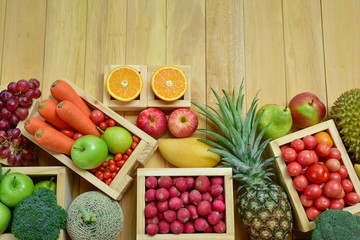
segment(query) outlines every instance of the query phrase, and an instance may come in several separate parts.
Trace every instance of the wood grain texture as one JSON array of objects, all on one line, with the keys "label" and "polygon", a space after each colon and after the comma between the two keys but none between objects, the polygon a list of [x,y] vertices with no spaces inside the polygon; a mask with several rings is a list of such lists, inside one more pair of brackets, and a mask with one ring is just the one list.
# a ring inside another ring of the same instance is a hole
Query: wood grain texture
[{"label": "wood grain texture", "polygon": [[3,47],[5,32],[5,26],[6,8],[6,0],[0,0],[0,84],[2,80],[2,63],[3,51]]}]

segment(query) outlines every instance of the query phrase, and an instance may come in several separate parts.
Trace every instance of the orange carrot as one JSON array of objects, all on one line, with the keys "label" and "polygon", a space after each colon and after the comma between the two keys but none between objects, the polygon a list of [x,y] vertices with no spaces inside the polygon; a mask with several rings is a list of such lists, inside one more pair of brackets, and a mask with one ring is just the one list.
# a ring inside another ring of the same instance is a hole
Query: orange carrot
[{"label": "orange carrot", "polygon": [[32,135],[34,135],[37,130],[42,127],[53,127],[41,119],[36,117],[30,117],[25,121],[24,126],[25,130]]},{"label": "orange carrot", "polygon": [[87,116],[78,108],[71,102],[67,100],[64,100],[57,105],[56,112],[58,116],[72,127],[78,131],[86,135],[94,135],[100,137],[101,135],[99,131],[97,130],[96,125],[92,122],[88,116]]},{"label": "orange carrot", "polygon": [[71,102],[76,106],[88,117],[90,117],[91,111],[91,110],[88,106],[77,93],[68,83],[62,80],[56,80],[51,86],[50,90],[53,97],[59,102],[64,101],[62,100],[67,100]]},{"label": "orange carrot", "polygon": [[44,99],[40,104],[38,109],[38,113],[48,122],[55,126],[57,128],[61,130],[64,129],[73,129],[68,124],[59,118],[56,112],[56,110],[57,104],[53,101],[49,99]]},{"label": "orange carrot", "polygon": [[42,127],[37,130],[35,134],[35,139],[38,144],[45,148],[61,153],[66,154],[70,156],[71,154],[71,148],[75,141],[54,128],[50,127]]}]

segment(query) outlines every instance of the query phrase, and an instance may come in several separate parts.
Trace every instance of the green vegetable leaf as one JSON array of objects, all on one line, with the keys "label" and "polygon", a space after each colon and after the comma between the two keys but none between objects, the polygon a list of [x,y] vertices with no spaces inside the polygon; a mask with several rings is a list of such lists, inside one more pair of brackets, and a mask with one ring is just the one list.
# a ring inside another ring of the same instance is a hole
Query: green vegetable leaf
[{"label": "green vegetable leaf", "polygon": [[3,175],[2,172],[2,166],[0,163],[0,183],[2,181],[3,177],[5,177],[10,171],[10,169],[8,169]]}]

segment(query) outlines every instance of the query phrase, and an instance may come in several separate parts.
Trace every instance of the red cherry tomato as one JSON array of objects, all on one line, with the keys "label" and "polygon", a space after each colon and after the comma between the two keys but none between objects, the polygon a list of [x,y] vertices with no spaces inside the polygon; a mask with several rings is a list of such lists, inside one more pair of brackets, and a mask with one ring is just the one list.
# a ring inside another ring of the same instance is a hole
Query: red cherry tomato
[{"label": "red cherry tomato", "polygon": [[299,139],[296,139],[292,141],[290,145],[290,147],[294,149],[298,152],[302,151],[304,149],[305,145],[303,141]]},{"label": "red cherry tomato", "polygon": [[339,199],[343,199],[345,195],[345,191],[342,189],[340,194],[336,197],[334,198]]},{"label": "red cherry tomato", "polygon": [[331,180],[326,183],[323,189],[324,193],[327,197],[334,198],[335,198],[340,194],[342,190],[341,183],[337,181]]},{"label": "red cherry tomato", "polygon": [[329,174],[329,178],[328,181],[332,180],[336,181],[341,182],[341,175],[339,173],[333,172]]},{"label": "red cherry tomato", "polygon": [[120,168],[124,165],[126,161],[125,160],[121,160],[117,162],[116,161],[116,166],[120,167]]},{"label": "red cherry tomato", "polygon": [[130,148],[126,150],[126,155],[130,156],[132,154],[133,150]]},{"label": "red cherry tomato", "polygon": [[306,214],[309,219],[313,221],[321,214],[321,210],[315,207],[308,207],[310,208],[306,209]]},{"label": "red cherry tomato", "polygon": [[115,164],[115,163],[114,159],[109,159],[108,161],[109,165]]},{"label": "red cherry tomato", "polygon": [[300,197],[301,202],[304,207],[310,207],[314,205],[314,201],[306,196],[305,194],[301,194]]},{"label": "red cherry tomato", "polygon": [[121,153],[117,153],[114,158],[114,159],[116,162],[121,160],[122,158],[122,154]]},{"label": "red cherry tomato", "polygon": [[103,172],[100,171],[96,171],[95,176],[97,177]]},{"label": "red cherry tomato", "polygon": [[322,190],[318,184],[311,184],[309,185],[305,188],[304,193],[307,197],[311,199],[315,199],[321,196],[322,194]]},{"label": "red cherry tomato", "polygon": [[115,163],[114,164],[110,164],[109,168],[111,172],[112,172],[116,171],[116,167],[117,167]]},{"label": "red cherry tomato", "polygon": [[290,176],[296,176],[300,175],[300,174],[302,170],[302,166],[297,162],[292,162],[288,164],[287,168],[287,172],[288,172]]},{"label": "red cherry tomato", "polygon": [[296,176],[293,180],[293,183],[296,190],[300,191],[304,191],[304,190],[309,184],[308,179],[303,175],[298,175],[300,176]]},{"label": "red cherry tomato", "polygon": [[304,166],[301,172],[301,175],[306,175],[306,174],[308,167],[309,166],[305,166],[305,168]]},{"label": "red cherry tomato", "polygon": [[117,173],[116,169],[115,171],[111,173],[113,175],[110,177],[114,179],[116,177]]},{"label": "red cherry tomato", "polygon": [[329,144],[325,143],[321,143],[317,145],[316,149],[316,153],[321,157],[325,157],[329,155],[331,151],[331,148]]},{"label": "red cherry tomato", "polygon": [[72,138],[75,140],[76,140],[83,136],[83,134],[78,132],[74,133],[74,134]]},{"label": "red cherry tomato", "polygon": [[99,180],[103,180],[104,178],[104,173],[102,173],[97,176]]},{"label": "red cherry tomato", "polygon": [[291,162],[296,160],[297,156],[297,155],[296,151],[292,148],[288,148],[282,151],[282,158],[283,158],[285,162]]},{"label": "red cherry tomato", "polygon": [[301,165],[306,166],[310,165],[310,164],[314,163],[314,159],[315,160],[313,155],[310,150],[304,150],[300,152],[299,151],[297,158],[297,160]]},{"label": "red cherry tomato", "polygon": [[105,181],[106,184],[109,185],[111,184],[112,180],[112,178],[107,178]]},{"label": "red cherry tomato", "polygon": [[321,210],[326,210],[324,209],[329,208],[330,204],[330,199],[327,197],[322,195],[318,198],[314,200],[314,203],[317,208]]},{"label": "red cherry tomato", "polygon": [[329,158],[331,159],[326,160],[325,165],[328,169],[328,170],[332,172],[337,172],[335,171],[339,170],[340,166],[340,164],[339,160],[338,160],[334,158]]},{"label": "red cherry tomato", "polygon": [[101,130],[105,131],[108,126],[107,125],[105,122],[102,122],[98,125]]},{"label": "red cherry tomato", "polygon": [[341,209],[341,211],[344,207],[344,203],[341,200],[337,199],[332,199],[331,198],[330,203],[329,209]]},{"label": "red cherry tomato", "polygon": [[69,129],[62,129],[61,132],[65,135],[71,138],[74,136],[74,131],[73,131]]},{"label": "red cherry tomato", "polygon": [[106,160],[102,165],[104,168],[108,166],[109,164],[108,160],[107,162]]},{"label": "red cherry tomato", "polygon": [[89,171],[95,173],[97,170],[97,168],[93,168],[95,169],[92,169]]},{"label": "red cherry tomato", "polygon": [[131,144],[131,148],[134,149],[137,147],[138,143],[134,142]]},{"label": "red cherry tomato", "polygon": [[345,179],[348,175],[348,172],[345,166],[341,165],[337,172],[338,173],[340,174],[341,178],[341,179]]},{"label": "red cherry tomato", "polygon": [[140,138],[134,135],[135,136],[132,136],[134,142],[139,143],[140,142]]},{"label": "red cherry tomato", "polygon": [[337,149],[338,148],[332,147],[330,151],[329,155],[326,156],[327,159],[334,158],[338,160],[340,160],[341,156],[341,152]]},{"label": "red cherry tomato", "polygon": [[315,148],[317,144],[317,141],[315,137],[310,135],[305,136],[302,140],[303,140],[305,149],[310,150]]},{"label": "red cherry tomato", "polygon": [[358,203],[360,199],[358,194],[354,192],[350,192],[346,194],[344,198],[345,203],[349,205],[353,205]]},{"label": "red cherry tomato", "polygon": [[116,122],[112,119],[108,119],[108,126],[111,127],[115,126],[116,124]]},{"label": "red cherry tomato", "polygon": [[311,153],[314,159],[314,162],[312,163],[317,163],[319,160],[319,158],[315,150],[310,150]]},{"label": "red cherry tomato", "polygon": [[96,109],[92,111],[90,116],[90,120],[96,125],[97,125],[104,121],[105,120],[105,116],[103,112],[97,109]]},{"label": "red cherry tomato", "polygon": [[98,170],[102,172],[105,170],[105,169],[102,165],[98,167]]},{"label": "red cherry tomato", "polygon": [[308,167],[308,169],[306,173],[306,177],[307,177],[309,181],[316,183],[322,183],[327,181],[329,177],[329,172],[325,165],[324,165],[316,163]]},{"label": "red cherry tomato", "polygon": [[345,179],[341,181],[342,188],[344,189],[345,193],[348,193],[352,191],[353,190],[353,186],[352,182],[348,179]]},{"label": "red cherry tomato", "polygon": [[105,173],[104,171],[104,178],[107,179],[111,177],[111,172],[110,171],[106,171]]},{"label": "red cherry tomato", "polygon": [[130,157],[126,154],[125,153],[122,157],[122,160],[126,160],[125,161]]}]

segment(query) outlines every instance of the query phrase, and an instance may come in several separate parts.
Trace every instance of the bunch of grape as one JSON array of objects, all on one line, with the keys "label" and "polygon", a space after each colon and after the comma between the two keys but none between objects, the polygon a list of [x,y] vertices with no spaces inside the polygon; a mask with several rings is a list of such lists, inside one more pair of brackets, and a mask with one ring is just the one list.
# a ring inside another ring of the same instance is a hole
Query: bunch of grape
[{"label": "bunch of grape", "polygon": [[[16,82],[10,82],[5,90],[0,91],[0,157],[7,158],[8,162],[14,165],[29,165],[34,159],[31,152],[27,147],[29,144],[28,140],[22,136],[20,130],[16,127],[19,121],[27,119],[28,114],[28,110],[33,103],[32,99],[41,98],[40,83],[37,79],[31,79],[27,81],[23,79]],[[15,150],[11,151],[10,146]]]}]

